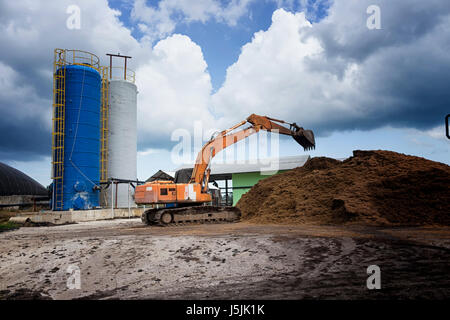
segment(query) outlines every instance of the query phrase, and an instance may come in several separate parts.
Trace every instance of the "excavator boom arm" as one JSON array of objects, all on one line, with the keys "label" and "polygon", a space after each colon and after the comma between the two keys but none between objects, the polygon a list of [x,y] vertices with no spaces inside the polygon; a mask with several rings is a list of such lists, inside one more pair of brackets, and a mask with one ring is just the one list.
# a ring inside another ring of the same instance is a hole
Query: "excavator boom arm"
[{"label": "excavator boom arm", "polygon": [[[245,120],[228,129],[221,132],[215,137],[214,137],[203,146],[197,157],[194,169],[189,183],[199,183],[202,187],[202,192],[207,192],[210,170],[209,166],[213,157],[221,151],[231,145],[240,141],[261,130],[292,136],[299,144],[303,146],[305,150],[313,149],[315,145],[314,133],[310,130],[305,130],[294,123],[288,123],[284,121],[258,115],[252,114]],[[230,134],[230,132],[242,126],[248,122],[251,126]],[[277,123],[289,124],[289,129]]]}]

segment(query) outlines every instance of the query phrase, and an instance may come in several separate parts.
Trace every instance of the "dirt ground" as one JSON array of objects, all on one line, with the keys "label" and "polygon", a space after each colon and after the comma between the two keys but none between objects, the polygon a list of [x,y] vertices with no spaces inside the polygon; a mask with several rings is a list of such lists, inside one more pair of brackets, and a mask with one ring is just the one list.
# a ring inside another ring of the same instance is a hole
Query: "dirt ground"
[{"label": "dirt ground", "polygon": [[[248,222],[167,227],[146,227],[137,219],[126,220],[101,221],[49,227],[27,228],[0,233],[0,299],[241,299],[448,299],[450,295],[450,280],[448,275],[450,262],[450,227],[402,227],[392,228],[349,226],[256,225]],[[376,264],[381,268],[381,290],[367,290],[367,266]],[[80,271],[81,289],[68,289],[68,279],[74,279],[68,271],[78,267]]]}]

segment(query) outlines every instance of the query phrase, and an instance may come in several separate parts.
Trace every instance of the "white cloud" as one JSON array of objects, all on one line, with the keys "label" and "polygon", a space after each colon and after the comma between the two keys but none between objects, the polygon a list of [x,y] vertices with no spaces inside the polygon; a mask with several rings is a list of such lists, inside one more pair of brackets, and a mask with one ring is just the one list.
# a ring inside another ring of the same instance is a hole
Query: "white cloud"
[{"label": "white cloud", "polygon": [[140,139],[144,145],[150,143],[161,147],[165,146],[173,131],[180,128],[191,130],[195,121],[199,120],[206,124],[212,124],[213,120],[208,108],[210,104],[210,96],[212,89],[211,81],[201,49],[198,45],[191,41],[189,37],[180,35],[173,35],[157,43],[153,49],[153,57],[137,70],[138,102],[138,124],[140,132]]},{"label": "white cloud", "polygon": [[81,29],[68,29],[66,22],[70,16],[67,12],[67,8],[74,3],[70,0],[50,1],[39,0],[25,1],[0,1],[0,40],[3,49],[0,58],[0,110],[1,114],[0,125],[0,157],[5,158],[26,159],[30,157],[30,152],[40,156],[50,154],[50,135],[51,127],[53,52],[55,48],[78,49],[96,53],[105,65],[107,60],[105,53],[119,51],[134,56],[133,63],[138,64],[151,54],[151,47],[145,44],[141,44],[131,36],[130,30],[123,26],[118,17],[120,13],[110,8],[106,0],[93,1],[85,0],[77,1],[81,15]]},{"label": "white cloud", "polygon": [[138,151],[137,155],[140,156],[147,156],[160,153],[168,150],[162,149],[152,148],[148,148],[141,151]]},{"label": "white cloud", "polygon": [[355,113],[342,100],[347,97],[353,95],[357,89],[354,79],[354,75],[357,70],[357,65],[349,65],[343,81],[329,72],[311,73],[308,69],[307,60],[322,55],[323,49],[317,39],[308,36],[312,26],[306,19],[303,12],[293,14],[281,9],[274,12],[272,19],[272,24],[267,31],[261,31],[255,34],[251,42],[244,46],[237,62],[228,68],[225,84],[213,97],[214,111],[226,118],[231,118],[237,121],[253,113],[265,114],[291,121],[306,121],[310,124],[324,121],[323,115],[330,111]]},{"label": "white cloud", "polygon": [[[109,60],[104,54],[120,52],[132,56],[129,67],[135,70],[138,89],[138,115],[140,148],[167,148],[173,130],[180,128],[192,131],[194,122],[198,120],[210,125],[214,123],[211,114],[208,110],[212,89],[210,76],[200,47],[186,36],[174,35],[155,44],[153,48],[145,41],[139,42],[131,36],[130,30],[123,26],[118,17],[121,13],[108,7],[107,1],[78,1],[77,5],[81,8],[81,30],[70,30],[66,27],[67,7],[73,3],[69,0],[56,2],[34,1],[2,2],[0,16],[0,40],[9,49],[3,51],[0,61],[0,111],[2,116],[0,129],[3,137],[7,136],[12,139],[0,139],[0,157],[19,157],[24,152],[17,152],[18,146],[41,155],[48,155],[50,151],[50,144],[52,92],[52,61],[54,48],[80,49],[92,52],[99,56],[103,65],[109,64]],[[189,12],[193,18],[200,19],[202,14],[194,7]],[[27,139],[31,135],[34,139]]]},{"label": "white cloud", "polygon": [[450,96],[444,84],[449,81],[450,57],[442,51],[442,40],[448,45],[450,36],[450,5],[434,0],[439,17],[431,18],[425,14],[420,16],[412,6],[402,2],[397,6],[387,6],[388,1],[381,1],[383,30],[369,30],[366,26],[368,0],[355,2],[347,1],[334,2],[328,18],[311,25],[302,12],[293,14],[280,8],[273,13],[272,23],[268,30],[256,32],[251,42],[244,45],[237,61],[228,68],[225,83],[212,97],[214,114],[222,116],[221,123],[233,123],[254,112],[296,122],[305,127],[309,127],[321,134],[328,134],[336,130],[370,129],[383,126],[427,128],[441,121],[440,116],[448,106]]},{"label": "white cloud", "polygon": [[[81,29],[67,29],[66,22],[70,15],[65,12],[68,6],[73,5],[73,1],[69,0],[53,1],[36,0],[34,1],[3,1],[0,24],[2,31],[0,38],[2,42],[9,44],[9,49],[2,53],[3,58],[11,58],[11,55],[17,55],[17,59],[24,63],[40,59],[39,63],[52,59],[51,52],[56,47],[84,49],[99,52],[100,58],[105,59],[104,52],[111,50],[115,51],[120,50],[133,53],[140,48],[139,44],[131,35],[130,31],[118,20],[120,12],[109,8],[106,0],[91,1],[87,0],[77,1],[76,5],[80,7],[81,19]],[[31,48],[40,48],[35,51]]]},{"label": "white cloud", "polygon": [[135,20],[139,22],[139,30],[145,34],[144,39],[152,42],[170,35],[175,29],[178,24],[183,23],[199,22],[204,23],[210,20],[214,20],[231,26],[235,26],[238,20],[248,12],[248,7],[251,2],[256,0],[231,0],[225,6],[218,0],[161,0],[156,7],[148,6],[145,0],[135,0],[132,15]]},{"label": "white cloud", "polygon": [[425,134],[435,139],[447,140],[446,134],[446,130],[444,125],[440,125],[429,130],[427,130],[426,129]]}]

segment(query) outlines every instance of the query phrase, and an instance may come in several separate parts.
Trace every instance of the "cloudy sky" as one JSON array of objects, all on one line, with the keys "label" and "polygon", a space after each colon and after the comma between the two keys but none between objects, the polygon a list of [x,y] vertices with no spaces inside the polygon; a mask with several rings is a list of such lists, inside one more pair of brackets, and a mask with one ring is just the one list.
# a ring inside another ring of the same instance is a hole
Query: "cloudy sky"
[{"label": "cloudy sky", "polygon": [[[25,172],[45,185],[50,183],[52,71],[53,48],[80,49],[96,53],[107,65],[106,52],[118,52],[132,56],[131,66],[136,72],[138,91],[138,178],[145,179],[159,169],[171,170],[178,166],[171,161],[171,151],[178,142],[171,139],[178,128],[193,132],[195,122],[206,131],[226,128],[254,113],[294,122],[315,131],[317,147],[312,156],[348,157],[354,149],[385,149],[420,156],[450,164],[449,141],[445,139],[444,118],[450,111],[450,2],[446,0],[193,0],[80,0],[0,0],[0,40],[2,47],[0,54],[0,160]],[[305,154],[292,140],[281,139],[280,156]],[[80,29],[67,28],[67,21],[71,15],[67,10],[73,4],[80,8]],[[367,9],[374,4],[380,9],[380,28],[373,28],[373,11]]]}]

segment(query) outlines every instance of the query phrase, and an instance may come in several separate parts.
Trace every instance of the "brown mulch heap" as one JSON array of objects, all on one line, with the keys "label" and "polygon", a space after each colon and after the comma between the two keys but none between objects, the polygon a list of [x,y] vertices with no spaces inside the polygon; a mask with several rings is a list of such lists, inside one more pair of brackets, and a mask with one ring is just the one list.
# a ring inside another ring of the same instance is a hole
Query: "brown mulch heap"
[{"label": "brown mulch heap", "polygon": [[325,157],[313,158],[303,166],[259,181],[250,191],[243,195],[237,205],[242,213],[242,219],[258,223],[327,224],[351,223],[377,225],[450,225],[450,166],[422,158],[389,151],[362,151],[358,150],[353,152],[353,156],[343,162]]}]

